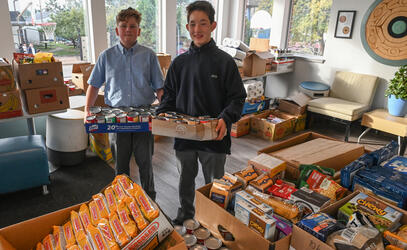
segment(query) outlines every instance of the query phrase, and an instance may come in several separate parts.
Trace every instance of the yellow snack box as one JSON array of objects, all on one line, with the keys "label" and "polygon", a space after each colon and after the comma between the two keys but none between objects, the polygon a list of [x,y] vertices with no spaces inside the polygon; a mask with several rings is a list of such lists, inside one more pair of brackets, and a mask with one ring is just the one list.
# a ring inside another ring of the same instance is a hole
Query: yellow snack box
[{"label": "yellow snack box", "polygon": [[150,222],[159,216],[159,211],[153,207],[152,203],[151,203],[141,187],[138,184],[134,183],[133,188],[134,189],[129,190],[129,191],[136,200],[143,214]]},{"label": "yellow snack box", "polygon": [[80,240],[81,240],[86,237],[86,234],[84,229],[80,220],[79,214],[75,211],[71,211],[71,220],[72,226],[76,240],[79,244]]},{"label": "yellow snack box", "polygon": [[93,225],[89,224],[88,228],[87,226],[87,232],[88,230],[90,240],[94,248],[94,250],[107,250],[108,248],[107,244],[105,241],[104,237],[103,237],[101,232],[95,227]]},{"label": "yellow snack box", "polygon": [[97,227],[101,232],[104,238],[107,243],[110,250],[118,250],[120,249],[116,242],[114,235],[110,227],[109,222],[107,219],[102,218],[99,222]]},{"label": "yellow snack box", "polygon": [[133,221],[130,217],[130,213],[126,205],[125,201],[121,201],[123,202],[120,202],[117,208],[117,213],[119,217],[120,221],[128,235],[130,235],[132,238],[138,235],[138,230],[135,221]]},{"label": "yellow snack box", "polygon": [[117,209],[117,203],[112,186],[110,186],[106,188],[104,192],[106,199],[108,207],[110,212],[116,211]]},{"label": "yellow snack box", "polygon": [[63,231],[63,228],[60,226],[53,226],[53,233],[55,246],[55,250],[62,250],[66,248],[66,243]]},{"label": "yellow snack box", "polygon": [[126,195],[123,189],[119,183],[114,183],[116,184],[112,184],[113,189],[118,201],[124,200],[126,197]]},{"label": "yellow snack box", "polygon": [[118,242],[120,246],[123,246],[128,243],[131,239],[124,229],[116,212],[112,212],[109,216],[109,223],[117,242]]},{"label": "yellow snack box", "polygon": [[113,183],[119,183],[123,189],[127,194],[127,195],[131,195],[127,191],[133,188],[132,182],[133,183],[130,179],[130,178],[124,175],[117,175],[114,180]]},{"label": "yellow snack box", "polygon": [[92,196],[93,200],[96,202],[98,213],[101,218],[108,218],[109,214],[109,213],[106,200],[103,194],[99,193]]},{"label": "yellow snack box", "polygon": [[70,221],[67,221],[63,226],[64,237],[66,242],[67,247],[68,247],[75,244],[76,242],[72,227],[72,225]]},{"label": "yellow snack box", "polygon": [[149,224],[147,220],[144,217],[135,199],[131,197],[127,197],[126,199],[126,203],[136,223],[139,230],[141,231]]},{"label": "yellow snack box", "polygon": [[82,223],[85,229],[86,228],[87,228],[89,224],[92,224],[89,210],[87,205],[86,204],[82,204],[80,207],[79,211],[79,215]]},{"label": "yellow snack box", "polygon": [[55,60],[53,56],[53,53],[39,52],[34,55],[34,63],[44,63],[55,62]]},{"label": "yellow snack box", "polygon": [[54,250],[55,246],[55,243],[54,238],[52,234],[47,235],[43,240],[42,243],[45,250]]},{"label": "yellow snack box", "polygon": [[89,208],[91,221],[93,225],[97,225],[99,220],[102,218],[99,215],[98,209],[95,201],[91,201],[90,203],[89,201]]}]

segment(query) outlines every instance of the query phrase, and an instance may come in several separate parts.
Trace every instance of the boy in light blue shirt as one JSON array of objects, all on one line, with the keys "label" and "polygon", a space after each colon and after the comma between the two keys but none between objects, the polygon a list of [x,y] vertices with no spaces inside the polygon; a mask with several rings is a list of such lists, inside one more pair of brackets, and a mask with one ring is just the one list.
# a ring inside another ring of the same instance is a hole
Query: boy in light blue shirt
[{"label": "boy in light blue shirt", "polygon": [[[155,53],[150,49],[137,43],[137,39],[140,34],[140,28],[141,14],[133,8],[129,8],[120,11],[116,18],[117,27],[116,32],[120,39],[120,43],[106,50],[101,53],[88,81],[89,85],[86,95],[86,101],[85,112],[88,117],[89,113],[89,107],[93,106],[96,100],[99,89],[105,82],[104,102],[111,107],[134,107],[151,105],[155,101],[156,97],[160,102],[163,91],[163,76]],[[134,154],[136,162],[139,168],[140,180],[142,187],[153,200],[156,195],[152,167],[152,157],[154,145],[154,139],[151,132],[140,132],[136,133],[122,133],[112,134],[111,139],[113,145],[116,164],[116,174],[126,174],[130,176],[130,170],[129,165],[132,153]]]}]

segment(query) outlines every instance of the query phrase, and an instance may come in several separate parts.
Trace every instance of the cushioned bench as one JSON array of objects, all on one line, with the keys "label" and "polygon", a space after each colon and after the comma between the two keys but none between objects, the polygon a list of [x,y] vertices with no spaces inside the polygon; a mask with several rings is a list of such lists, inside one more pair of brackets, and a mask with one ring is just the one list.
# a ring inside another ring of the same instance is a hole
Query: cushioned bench
[{"label": "cushioned bench", "polygon": [[46,185],[50,184],[49,175],[49,171],[47,153],[44,138],[40,135],[31,135],[29,136],[23,136],[0,139],[0,193],[7,193],[39,186],[43,186],[43,193],[46,194],[48,193]]}]

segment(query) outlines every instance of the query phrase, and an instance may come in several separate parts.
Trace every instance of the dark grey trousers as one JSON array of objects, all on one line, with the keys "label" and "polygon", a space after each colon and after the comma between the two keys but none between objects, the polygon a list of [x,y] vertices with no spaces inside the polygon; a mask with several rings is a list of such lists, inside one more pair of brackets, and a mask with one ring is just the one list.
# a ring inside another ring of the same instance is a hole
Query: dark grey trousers
[{"label": "dark grey trousers", "polygon": [[154,149],[154,138],[151,132],[138,132],[136,133],[118,133],[110,134],[110,138],[111,142],[113,155],[115,159],[115,164],[116,168],[115,171],[116,175],[123,174],[130,176],[130,163],[131,155],[134,154],[135,160],[139,168],[139,173],[141,185],[147,194],[155,201],[156,194],[154,186],[154,179],[152,165],[152,157]]},{"label": "dark grey trousers", "polygon": [[194,204],[195,192],[195,178],[198,173],[198,159],[202,166],[202,169],[206,184],[212,182],[214,178],[220,179],[224,174],[224,167],[226,159],[226,154],[222,153],[213,153],[201,151],[178,151],[176,150],[177,166],[180,175],[179,188],[179,198],[181,207],[178,210],[177,219],[182,220],[193,218],[195,214]]}]

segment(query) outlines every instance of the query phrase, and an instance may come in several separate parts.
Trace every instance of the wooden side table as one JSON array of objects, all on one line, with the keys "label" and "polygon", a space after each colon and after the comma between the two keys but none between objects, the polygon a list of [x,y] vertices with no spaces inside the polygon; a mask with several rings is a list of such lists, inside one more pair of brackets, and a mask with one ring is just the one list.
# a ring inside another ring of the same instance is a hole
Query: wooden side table
[{"label": "wooden side table", "polygon": [[407,117],[398,117],[390,115],[385,109],[377,109],[370,112],[364,113],[361,124],[362,126],[366,126],[367,128],[358,138],[358,144],[364,134],[365,135],[370,129],[374,129],[392,134],[398,136],[398,142],[400,146],[399,149],[399,155],[404,155],[406,147],[407,127]]}]

